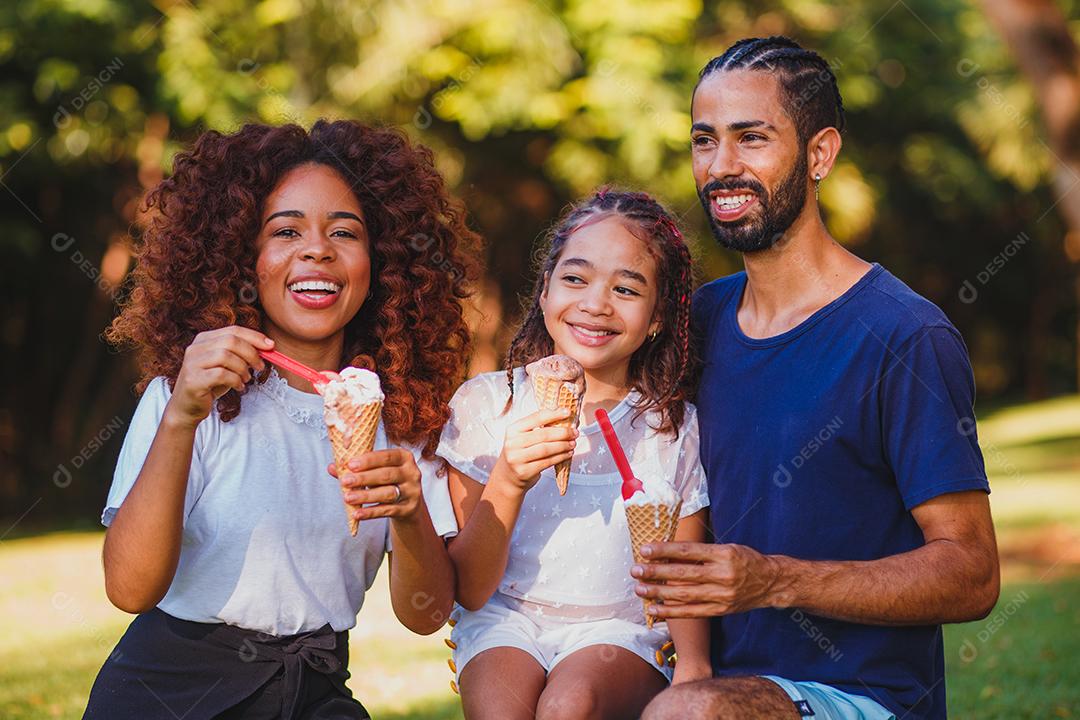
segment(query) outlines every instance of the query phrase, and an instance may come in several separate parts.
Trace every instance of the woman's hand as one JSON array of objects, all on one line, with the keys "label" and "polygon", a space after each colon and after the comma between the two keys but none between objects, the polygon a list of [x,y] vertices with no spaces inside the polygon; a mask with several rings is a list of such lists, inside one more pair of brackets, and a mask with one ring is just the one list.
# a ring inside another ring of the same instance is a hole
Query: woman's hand
[{"label": "woman's hand", "polygon": [[230,326],[200,333],[185,350],[183,362],[171,396],[164,413],[172,422],[194,427],[209,415],[214,401],[231,389],[241,391],[252,376],[253,369],[261,371],[266,365],[258,353],[273,348],[273,341],[260,332],[239,326]]},{"label": "woman's hand", "polygon": [[[331,475],[339,479],[344,495],[345,502],[350,506],[352,517],[361,520],[383,517],[411,520],[416,516],[422,501],[421,474],[412,453],[399,447],[366,453],[350,461],[344,472],[340,473],[335,465],[331,464],[328,469]],[[372,503],[379,503],[370,507],[362,507]]]},{"label": "woman's hand", "polygon": [[578,434],[578,429],[563,426],[547,427],[552,423],[565,420],[571,412],[565,408],[542,410],[529,415],[511,424],[507,430],[501,455],[495,469],[502,469],[500,475],[510,481],[515,488],[525,493],[535,485],[542,471],[572,457]]}]

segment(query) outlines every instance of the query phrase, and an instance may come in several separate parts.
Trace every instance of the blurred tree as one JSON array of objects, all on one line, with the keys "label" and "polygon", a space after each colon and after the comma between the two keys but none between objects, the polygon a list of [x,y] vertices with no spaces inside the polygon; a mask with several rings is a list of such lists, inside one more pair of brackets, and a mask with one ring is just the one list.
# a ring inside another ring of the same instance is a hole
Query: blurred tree
[{"label": "blurred tree", "polygon": [[794,36],[830,61],[839,78],[850,120],[840,163],[821,190],[833,234],[869,259],[879,260],[950,313],[969,341],[982,399],[1074,390],[1076,306],[1052,184],[1056,165],[1033,124],[1036,102],[977,6],[917,0],[852,4],[828,0],[628,0],[614,4],[576,0],[260,0],[157,0],[151,5],[125,0],[14,0],[0,6],[0,257],[7,274],[0,300],[0,514],[13,517],[92,517],[99,506],[122,433],[108,428],[128,419],[133,405],[131,358],[117,359],[99,340],[130,262],[128,226],[138,235],[137,199],[167,172],[173,152],[206,128],[231,129],[246,121],[309,123],[318,117],[348,117],[398,125],[435,150],[441,167],[490,243],[477,368],[496,362],[516,314],[514,299],[530,278],[530,246],[567,201],[606,181],[645,188],[668,202],[698,242],[703,279],[738,269],[739,258],[716,248],[705,228],[688,165],[689,98],[699,67],[739,37],[782,33]]},{"label": "blurred tree", "polygon": [[[1061,9],[1050,0],[982,0],[987,14],[1014,54],[1023,72],[1035,89],[1051,150],[1055,160],[1053,176],[1058,209],[1069,229],[1065,242],[1066,254],[1073,264],[1075,293],[1080,299],[1080,274],[1076,270],[1080,257],[1080,192],[1075,192],[1080,184],[1080,55]],[[1078,382],[1080,386],[1080,360],[1077,364]]]}]

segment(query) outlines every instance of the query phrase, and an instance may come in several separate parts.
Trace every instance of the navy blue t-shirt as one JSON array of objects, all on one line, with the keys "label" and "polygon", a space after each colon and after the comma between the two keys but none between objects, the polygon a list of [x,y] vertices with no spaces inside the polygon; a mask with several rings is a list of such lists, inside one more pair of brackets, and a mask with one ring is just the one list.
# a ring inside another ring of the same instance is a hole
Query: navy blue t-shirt
[{"label": "navy blue t-shirt", "polygon": [[[909,510],[941,494],[975,489],[990,491],[973,421],[974,382],[962,337],[942,312],[876,263],[851,289],[788,332],[766,339],[750,339],[738,327],[736,313],[747,279],[743,272],[704,285],[694,296],[694,324],[703,339],[704,369],[697,401],[701,438],[701,458],[708,477],[712,528],[717,542],[742,544],[767,554],[780,554],[810,560],[873,560],[921,547],[925,539]],[[940,626],[880,627],[832,620],[799,610],[762,609],[713,619],[712,660],[717,675],[778,675],[794,681],[816,681],[872,698],[906,720],[946,718],[943,646]]]}]

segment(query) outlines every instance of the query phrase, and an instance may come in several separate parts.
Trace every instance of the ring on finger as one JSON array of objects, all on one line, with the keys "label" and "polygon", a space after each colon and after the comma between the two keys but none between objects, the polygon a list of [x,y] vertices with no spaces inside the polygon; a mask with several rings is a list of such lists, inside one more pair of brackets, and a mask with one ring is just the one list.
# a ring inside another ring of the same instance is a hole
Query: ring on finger
[{"label": "ring on finger", "polygon": [[402,497],[402,492],[399,485],[395,484],[391,486],[395,489],[395,496],[391,503],[395,504],[401,501]]}]

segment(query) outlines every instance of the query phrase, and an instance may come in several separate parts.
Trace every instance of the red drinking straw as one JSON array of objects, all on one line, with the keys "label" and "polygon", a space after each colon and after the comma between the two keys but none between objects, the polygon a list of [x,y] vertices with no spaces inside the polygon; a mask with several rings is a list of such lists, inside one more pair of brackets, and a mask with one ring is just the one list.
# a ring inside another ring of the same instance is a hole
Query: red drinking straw
[{"label": "red drinking straw", "polygon": [[621,491],[624,500],[628,500],[636,491],[643,489],[642,483],[634,476],[624,451],[616,435],[607,413],[602,408],[595,411],[595,417],[599,424],[604,438],[611,452],[623,481]]},{"label": "red drinking straw", "polygon": [[283,369],[287,370],[296,374],[311,382],[317,389],[328,382],[326,375],[307,366],[275,350],[269,351],[258,351],[261,357]]}]

